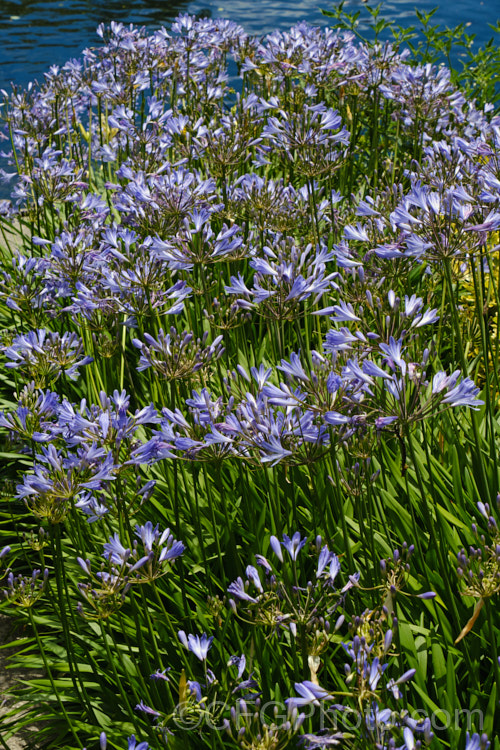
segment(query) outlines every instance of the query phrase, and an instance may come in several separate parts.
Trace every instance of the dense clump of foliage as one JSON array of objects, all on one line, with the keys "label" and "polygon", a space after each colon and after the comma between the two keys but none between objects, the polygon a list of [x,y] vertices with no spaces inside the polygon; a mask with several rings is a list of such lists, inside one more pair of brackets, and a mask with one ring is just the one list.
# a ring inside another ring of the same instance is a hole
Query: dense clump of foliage
[{"label": "dense clump of foliage", "polygon": [[463,94],[446,67],[418,62],[395,44],[359,41],[350,28],[318,29],[303,23],[259,41],[231,22],[179,17],[170,29],[152,33],[119,24],[97,30],[104,44],[47,73],[43,84],[5,95],[5,180],[13,179],[12,200],[0,202],[1,262],[0,271],[2,496],[0,538],[1,609],[27,625],[12,663],[40,670],[16,690],[26,705],[3,712],[2,746],[21,729],[38,721],[37,743],[51,748],[243,748],[494,748],[500,681],[496,595],[500,589],[498,422],[500,163],[500,119],[492,106]]}]

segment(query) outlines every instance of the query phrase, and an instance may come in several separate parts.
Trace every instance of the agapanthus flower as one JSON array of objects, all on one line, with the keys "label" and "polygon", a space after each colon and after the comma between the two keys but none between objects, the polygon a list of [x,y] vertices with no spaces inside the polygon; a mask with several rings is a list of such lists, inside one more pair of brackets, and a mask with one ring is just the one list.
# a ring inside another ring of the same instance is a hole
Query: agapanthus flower
[{"label": "agapanthus flower", "polygon": [[[149,750],[149,744],[145,741],[138,742],[133,734],[128,739],[128,744],[126,750]],[[106,733],[102,732],[100,736],[100,741],[99,750],[107,750],[108,747]]]},{"label": "agapanthus flower", "polygon": [[252,602],[253,603],[257,603],[257,599],[249,595],[246,590],[245,585],[242,578],[238,577],[234,582],[230,584],[227,590],[229,594],[239,600]]},{"label": "agapanthus flower", "polygon": [[285,533],[283,536],[283,540],[281,543],[282,545],[288,552],[292,561],[297,561],[297,555],[307,542],[307,537],[301,538],[300,532],[295,532],[291,539]]},{"label": "agapanthus flower", "polygon": [[154,717],[156,718],[161,716],[160,712],[144,703],[144,701],[139,701],[141,702],[135,706],[136,710],[138,710],[144,713]]},{"label": "agapanthus flower", "polygon": [[321,701],[329,700],[333,700],[334,696],[330,695],[327,690],[312,682],[307,680],[301,683],[295,683],[295,688],[300,697],[292,697],[287,699],[286,702],[289,709],[298,708],[311,704],[318,707],[321,705]]},{"label": "agapanthus flower", "polygon": [[178,634],[179,639],[184,646],[186,648],[197,656],[200,661],[206,661],[208,653],[213,641],[213,636],[208,637],[204,632],[201,636],[191,634],[187,635],[182,629]]},{"label": "agapanthus flower", "polygon": [[491,745],[490,741],[488,740],[488,736],[484,733],[480,735],[477,733],[470,734],[467,731],[466,735],[466,739],[465,750],[488,750]]}]

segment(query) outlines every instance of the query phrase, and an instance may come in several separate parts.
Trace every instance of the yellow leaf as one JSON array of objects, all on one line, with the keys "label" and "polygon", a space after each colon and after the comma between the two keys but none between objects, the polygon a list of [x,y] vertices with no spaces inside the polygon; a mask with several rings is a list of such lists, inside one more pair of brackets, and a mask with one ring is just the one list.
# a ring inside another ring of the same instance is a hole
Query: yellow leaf
[{"label": "yellow leaf", "polygon": [[89,131],[86,131],[83,125],[80,121],[78,121],[78,125],[82,135],[85,141],[88,143],[90,139],[90,136]]},{"label": "yellow leaf", "polygon": [[471,631],[474,625],[485,602],[484,598],[480,598],[476,604],[473,614],[455,641],[455,645],[459,642],[464,638],[467,633]]},{"label": "yellow leaf", "polygon": [[187,681],[185,671],[183,668],[182,670],[179,682],[179,704],[184,704],[187,700]]}]

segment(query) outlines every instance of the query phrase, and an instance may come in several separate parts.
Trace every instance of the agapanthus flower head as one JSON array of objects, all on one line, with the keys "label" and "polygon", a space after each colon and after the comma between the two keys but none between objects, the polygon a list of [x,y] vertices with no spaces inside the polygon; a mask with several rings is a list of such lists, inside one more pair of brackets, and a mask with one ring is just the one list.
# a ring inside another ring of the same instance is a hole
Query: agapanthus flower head
[{"label": "agapanthus flower head", "polygon": [[53,524],[60,523],[67,515],[71,503],[78,501],[80,495],[89,490],[100,490],[115,478],[115,467],[112,454],[96,449],[94,445],[80,451],[76,456],[66,457],[62,451],[58,451],[53,444],[41,445],[41,452],[37,456],[33,474],[24,474],[22,484],[17,485],[17,496],[24,501],[33,513],[40,519],[46,519]]},{"label": "agapanthus flower head", "polygon": [[136,525],[135,530],[136,536],[141,540],[142,550],[135,541],[133,555],[135,562],[132,568],[136,582],[151,581],[167,574],[170,567],[185,550],[183,542],[175,540],[168,527],[161,533],[158,525],[154,526],[149,520],[142,526]]},{"label": "agapanthus flower head", "polygon": [[[242,175],[230,188],[228,194],[227,213],[233,215],[238,223],[242,226],[256,227],[261,234],[261,246],[265,244],[268,234],[279,232],[286,235],[295,234],[314,240],[310,198],[305,189],[296,190],[291,184],[286,185],[283,180],[270,180],[253,173]],[[330,203],[321,193],[321,188],[315,187],[315,198],[317,202],[315,220],[320,228],[326,228],[330,219]]]},{"label": "agapanthus flower head", "polygon": [[18,408],[12,412],[0,412],[0,425],[8,430],[12,436],[24,441],[46,442],[56,437],[60,430],[54,419],[57,413],[59,402],[59,396],[48,389],[45,393],[41,390],[35,388],[35,383],[32,381],[23,388],[19,394],[18,401]]},{"label": "agapanthus flower head", "polygon": [[[174,561],[185,551],[184,543],[175,540],[169,528],[160,533],[158,525],[154,526],[149,520],[144,526],[136,525],[135,532],[139,540],[134,540],[131,548],[126,547],[122,544],[118,533],[114,534],[104,546],[103,557],[108,561],[108,573],[98,573],[97,577],[104,578],[106,582],[123,580],[126,585],[126,591],[131,585],[152,581],[165,575]],[[81,567],[91,576],[90,564],[85,564],[79,559]]]},{"label": "agapanthus flower head", "polygon": [[5,581],[7,587],[2,590],[3,598],[8,600],[9,603],[21,608],[30,608],[34,606],[42,596],[45,590],[49,575],[48,569],[44,569],[43,573],[40,569],[34,569],[30,575],[24,575],[22,574],[14,575],[13,571],[9,569]]},{"label": "agapanthus flower head", "polygon": [[196,155],[207,163],[211,174],[218,178],[227,179],[236,171],[237,167],[241,168],[250,157],[253,149],[261,140],[259,123],[257,118],[243,108],[235,116],[225,113],[220,117],[219,124],[214,128],[202,128],[194,141],[194,148]]},{"label": "agapanthus flower head", "polygon": [[[65,399],[58,410],[58,424],[64,429],[66,445],[81,450],[82,463],[85,468],[88,463],[94,463],[99,459],[108,462],[109,469],[115,458],[113,474],[128,470],[128,466],[136,461],[132,458],[133,449],[138,450],[143,441],[138,440],[137,433],[141,425],[159,422],[158,414],[152,404],[137,410],[131,415],[128,410],[130,398],[126,391],[115,390],[111,396],[101,391],[98,404],[88,404],[84,399],[78,408]],[[85,485],[87,489],[102,489],[94,483],[93,487]],[[138,495],[144,498],[145,487]]]},{"label": "agapanthus flower head", "polygon": [[180,335],[173,326],[166,335],[161,328],[156,339],[146,333],[144,343],[137,339],[133,339],[133,344],[142,352],[137,370],[141,371],[150,367],[165,380],[186,379],[192,378],[198,372],[207,370],[211,362],[215,362],[224,352],[221,335],[217,336],[211,344],[208,343],[208,331],[201,338],[195,339],[194,334],[185,331]]},{"label": "agapanthus flower head", "polygon": [[53,296],[48,284],[46,274],[48,270],[49,264],[45,258],[27,256],[19,252],[12,255],[12,265],[10,269],[5,268],[0,275],[0,298],[5,301],[7,308],[14,311],[21,312],[25,316],[25,320],[32,321],[35,326],[36,313],[43,309],[50,309],[53,303]]},{"label": "agapanthus flower head", "polygon": [[168,162],[161,173],[145,174],[143,169],[134,170],[124,166],[118,171],[118,176],[125,180],[123,189],[114,196],[115,206],[127,225],[134,228],[143,237],[148,235],[161,237],[174,236],[183,226],[183,222],[195,213],[204,212],[208,220],[217,196],[215,192],[215,183],[213,179],[205,179],[198,173],[190,171],[182,167],[175,169]]},{"label": "agapanthus flower head", "polygon": [[482,533],[476,522],[471,525],[475,538],[475,544],[469,546],[468,550],[462,548],[457,557],[457,573],[464,585],[463,595],[474,597],[477,601],[476,608],[473,616],[462,631],[458,640],[462,638],[471,630],[484,602],[500,592],[500,530],[492,508],[489,503],[484,503],[480,501],[477,505],[482,517],[487,521],[487,531]]},{"label": "agapanthus flower head", "polygon": [[77,286],[79,297],[68,309],[73,311],[84,311],[85,305],[103,307],[98,296],[100,290],[108,297],[104,303],[104,310],[110,302],[114,309],[128,314],[126,325],[130,327],[137,327],[137,319],[149,318],[152,311],[162,315],[178,315],[183,312],[186,300],[190,297],[192,290],[185,280],[176,281],[172,286],[165,285],[165,280],[169,275],[165,263],[150,257],[152,242],[151,238],[147,238],[138,248],[138,258],[127,264],[114,262],[103,267],[98,283],[91,285],[96,288],[88,292],[85,300],[81,284]]},{"label": "agapanthus flower head", "polygon": [[[238,402],[233,402],[231,413],[227,415],[225,422],[220,423],[219,429],[232,438],[234,451],[255,465],[269,464],[271,467],[280,462],[291,465],[314,462],[322,456],[329,441],[329,434],[316,412],[306,406],[305,399],[299,389],[293,390],[282,383],[281,387],[266,384],[256,396],[249,392]],[[259,388],[268,379],[268,369],[261,366],[259,370],[252,368],[251,372]]]},{"label": "agapanthus flower head", "polygon": [[[337,611],[336,619],[340,628],[343,621],[342,609],[345,594],[353,586],[349,584],[342,589],[335,583],[340,567],[337,556],[330,552],[327,545],[311,548],[312,555],[299,554],[308,541],[297,532],[291,538],[284,534],[282,543],[273,535],[270,539],[270,545],[280,564],[277,568],[260,554],[255,556],[258,567],[249,564],[245,570],[246,578],[239,577],[229,585],[228,592],[231,596],[230,605],[237,616],[240,610],[247,612],[254,625],[265,628],[277,633],[288,631],[295,640],[298,650],[305,646],[298,637],[298,630],[306,624],[308,653],[318,657],[327,646],[331,627],[331,619]],[[282,549],[287,550],[293,564],[293,584],[290,580],[288,564]]]},{"label": "agapanthus flower head", "polygon": [[57,333],[49,332],[45,329],[39,329],[16,337],[10,346],[4,348],[4,353],[8,360],[5,367],[20,369],[29,379],[33,379],[39,388],[58,379],[63,373],[72,380],[76,379],[79,375],[78,368],[88,364],[94,360],[90,357],[84,356],[82,340],[75,334],[66,332],[61,336]]},{"label": "agapanthus flower head", "polygon": [[280,153],[284,159],[293,161],[296,171],[310,179],[332,169],[341,158],[342,150],[349,142],[349,132],[343,127],[341,118],[337,112],[328,108],[323,104],[309,106],[307,103],[299,112],[286,112],[281,108],[276,110],[276,114],[269,117],[262,131],[262,139],[272,144],[272,148]]},{"label": "agapanthus flower head", "polygon": [[277,320],[293,320],[304,316],[304,302],[310,299],[316,302],[331,289],[337,288],[336,280],[338,276],[337,272],[328,273],[326,263],[334,257],[323,244],[318,245],[308,244],[304,249],[297,245],[293,238],[275,232],[270,237],[270,243],[264,247],[261,253],[257,254],[250,260],[250,266],[254,269],[253,286],[247,285],[241,274],[231,277],[230,284],[225,287],[226,294],[235,295],[239,306],[253,309],[266,317]]},{"label": "agapanthus flower head", "polygon": [[114,534],[104,546],[103,556],[107,563],[101,563],[100,568],[94,573],[90,559],[77,558],[77,562],[84,573],[90,580],[85,582],[81,581],[77,584],[79,592],[84,598],[86,606],[80,601],[77,608],[78,613],[87,620],[101,620],[109,617],[120,609],[124,603],[131,584],[128,573],[133,571],[130,562],[131,552],[120,543],[118,535]]},{"label": "agapanthus flower head", "polygon": [[181,230],[174,236],[166,240],[155,238],[150,246],[155,257],[165,262],[171,271],[180,270],[191,271],[194,267],[198,267],[236,260],[245,256],[247,252],[240,229],[235,223],[230,226],[225,224],[217,233],[213,230],[208,212],[201,214],[192,213],[184,221]]},{"label": "agapanthus flower head", "polygon": [[29,183],[35,196],[37,196],[37,202],[40,207],[45,203],[52,205],[56,202],[60,202],[73,200],[78,190],[87,187],[87,183],[83,181],[84,169],[77,169],[74,161],[70,161],[63,157],[63,153],[48,146],[41,155],[34,158],[32,167],[29,177]]},{"label": "agapanthus flower head", "polygon": [[[251,701],[247,699],[240,699],[236,705],[231,708],[230,718],[224,720],[224,727],[232,742],[236,743],[241,747],[256,748],[260,746],[277,750],[291,746],[305,719],[305,714],[300,713],[296,708],[290,708],[285,721],[277,722],[274,717],[268,720],[261,697],[257,697]],[[245,744],[241,744],[242,740]]]},{"label": "agapanthus flower head", "polygon": [[[406,587],[411,569],[411,559],[415,550],[415,545],[403,542],[401,549],[397,548],[393,550],[392,556],[380,561],[380,569],[384,587],[391,596],[397,592],[402,590]],[[424,594],[419,596],[424,599]],[[427,592],[432,594],[434,596],[433,592]]]}]

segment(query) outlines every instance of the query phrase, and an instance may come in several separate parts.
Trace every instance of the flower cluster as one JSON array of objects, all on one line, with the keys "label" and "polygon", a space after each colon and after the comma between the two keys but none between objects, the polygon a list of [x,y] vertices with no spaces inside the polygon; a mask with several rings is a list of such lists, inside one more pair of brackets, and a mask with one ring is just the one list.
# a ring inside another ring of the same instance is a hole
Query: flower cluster
[{"label": "flower cluster", "polygon": [[134,338],[132,344],[142,351],[138,367],[139,371],[152,367],[155,372],[166,380],[189,379],[198,371],[207,368],[212,361],[216,361],[223,353],[222,336],[217,336],[212,343],[207,345],[208,331],[203,335],[202,339],[194,339],[193,333],[184,332],[179,335],[174,327],[165,335],[162,329],[158,332],[158,340],[145,333],[146,344]]},{"label": "flower cluster", "polygon": [[319,656],[329,643],[330,633],[339,628],[344,621],[343,606],[347,592],[358,583],[359,573],[349,576],[343,587],[336,580],[340,570],[340,563],[337,555],[329,550],[328,545],[322,543],[321,536],[316,539],[313,549],[315,561],[313,565],[314,577],[308,581],[306,569],[311,561],[304,559],[306,552],[299,556],[308,540],[296,531],[291,538],[285,533],[281,542],[273,535],[270,539],[270,547],[281,566],[281,570],[276,570],[270,561],[261,554],[256,555],[256,565],[247,565],[245,580],[240,577],[228,586],[230,603],[236,614],[241,614],[256,627],[263,627],[270,632],[288,631],[295,641],[298,651],[306,649],[304,656],[308,661],[312,674],[317,669]]},{"label": "flower cluster", "polygon": [[109,617],[123,605],[127,593],[132,585],[140,583],[149,583],[167,574],[172,564],[185,551],[185,544],[175,540],[169,528],[162,532],[149,521],[143,526],[136,526],[135,534],[138,539],[133,541],[132,548],[125,548],[116,532],[104,546],[103,556],[107,562],[101,564],[99,571],[93,575],[90,559],[77,558],[81,568],[92,580],[87,583],[80,582],[77,587],[91,608],[87,613],[80,602],[79,612],[88,619],[101,619]]},{"label": "flower cluster", "polygon": [[487,599],[500,591],[500,537],[495,519],[489,514],[490,510],[488,504],[480,503],[480,511],[488,520],[488,526],[492,539],[488,545],[484,534],[480,534],[475,523],[473,529],[479,544],[478,548],[471,546],[468,551],[462,549],[458,554],[458,562],[459,566],[457,570],[459,577],[463,579],[466,585],[464,595]]},{"label": "flower cluster", "polygon": [[[32,608],[44,594],[49,576],[49,572],[47,568],[43,572],[39,569],[34,569],[30,575],[24,575],[22,574],[14,575],[13,571],[9,569],[6,576],[6,582],[7,588],[3,589],[3,598],[9,601],[9,603],[21,608]],[[6,547],[0,554],[4,555]]]},{"label": "flower cluster", "polygon": [[43,387],[52,383],[63,374],[71,379],[76,379],[79,375],[78,368],[93,362],[93,357],[83,356],[83,345],[80,339],[76,334],[67,332],[62,335],[42,330],[31,331],[24,335],[16,336],[11,344],[3,349],[5,357],[9,360],[4,366],[8,368],[19,368],[27,379],[33,379],[38,387]]},{"label": "flower cluster", "polygon": [[[468,508],[459,498],[473,494],[483,520],[473,526],[475,543],[457,555],[464,595],[476,598],[476,610],[457,643],[500,589],[500,539],[494,513],[486,501],[498,467],[494,409],[499,385],[494,363],[498,348],[498,241],[500,226],[500,117],[465,98],[444,66],[417,64],[398,45],[363,43],[347,28],[319,29],[303,23],[256,40],[234,23],[183,14],[169,28],[151,32],[118,23],[97,29],[102,45],[47,73],[42,84],[5,94],[1,177],[13,181],[12,200],[0,203],[0,232],[5,241],[17,231],[19,250],[5,249],[0,264],[1,349],[7,374],[1,395],[2,489],[9,509],[0,561],[12,550],[39,557],[17,576],[8,567],[2,580],[6,605],[26,607],[33,629],[43,623],[48,639],[37,638],[54,694],[42,694],[81,748],[80,734],[110,711],[99,746],[120,746],[119,727],[127,727],[128,750],[148,750],[148,744],[230,745],[244,750],[332,747],[414,750],[432,742],[431,721],[412,715],[427,663],[412,657],[428,649],[435,679],[429,687],[429,705],[443,697],[439,637],[448,646],[448,617],[456,628],[462,615],[447,570],[446,542],[459,532]],[[466,642],[448,652],[446,702],[464,705],[470,680],[476,706],[500,687],[497,659],[468,650]],[[487,749],[488,738],[470,731],[465,750]],[[45,593],[52,598],[50,616],[33,618],[31,606],[45,607]],[[416,543],[403,545],[393,550],[395,534]],[[74,722],[73,698],[85,717]],[[416,594],[421,579],[434,591]]]}]

